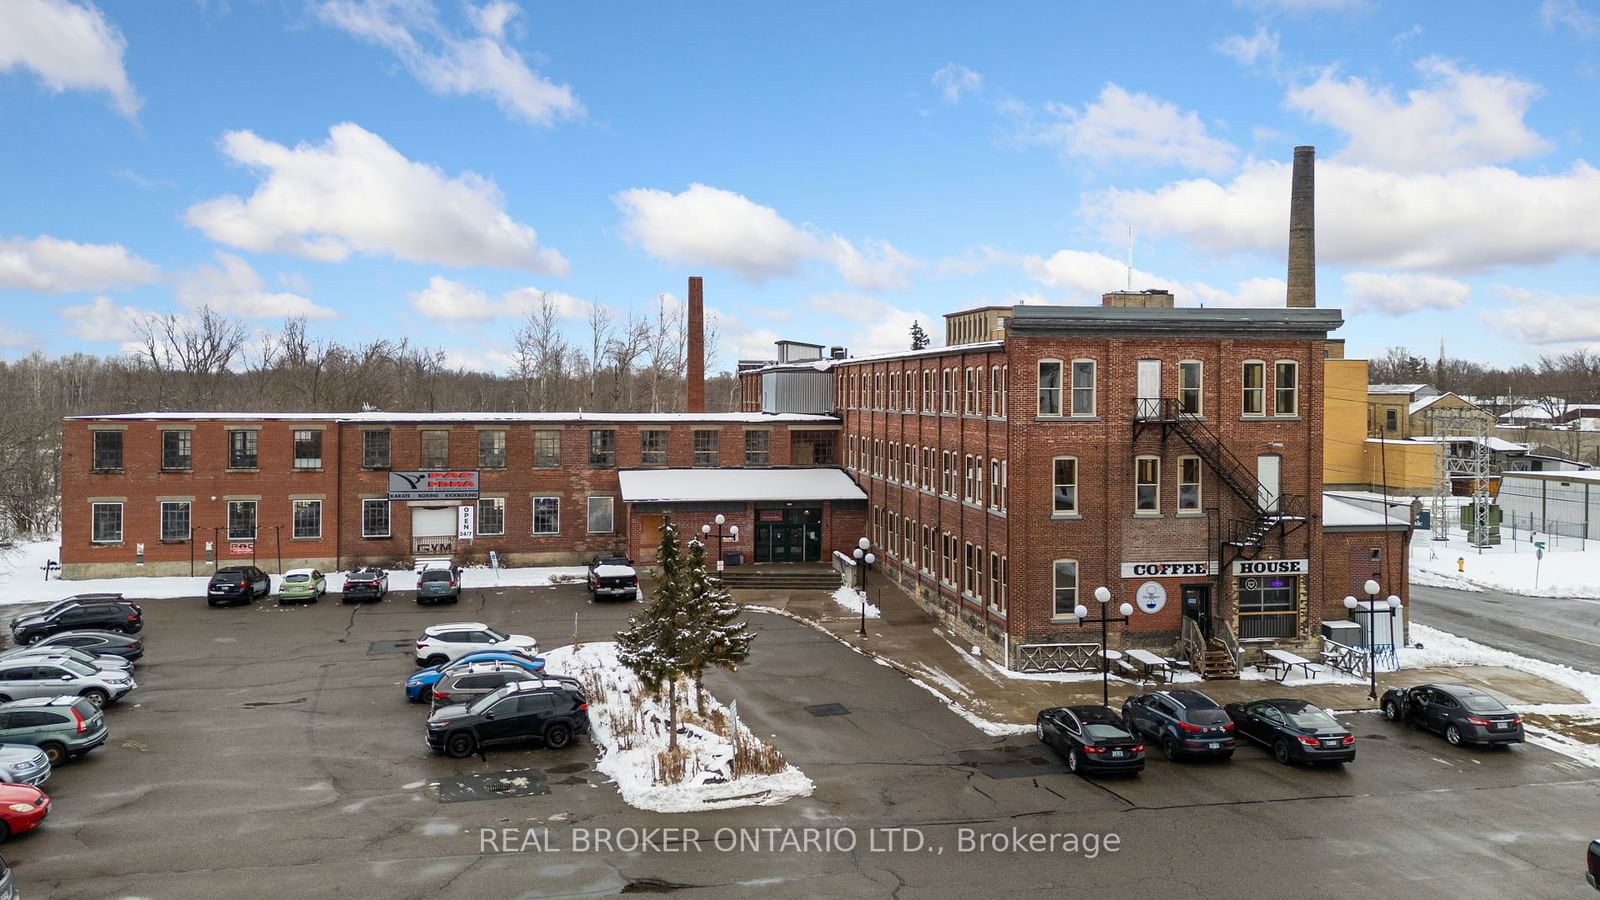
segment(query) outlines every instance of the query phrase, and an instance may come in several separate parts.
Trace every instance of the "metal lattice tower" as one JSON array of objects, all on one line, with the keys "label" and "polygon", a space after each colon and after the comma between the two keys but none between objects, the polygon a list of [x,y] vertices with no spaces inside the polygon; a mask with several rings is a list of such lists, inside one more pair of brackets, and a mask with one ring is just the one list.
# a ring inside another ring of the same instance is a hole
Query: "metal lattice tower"
[{"label": "metal lattice tower", "polygon": [[1450,445],[1446,442],[1440,442],[1434,460],[1433,495],[1431,501],[1431,520],[1432,540],[1443,542],[1448,540],[1448,524],[1447,520],[1448,500],[1452,493],[1449,465],[1447,459]]},{"label": "metal lattice tower", "polygon": [[[1482,415],[1473,415],[1465,410],[1449,409],[1432,412],[1427,416],[1435,439],[1440,445],[1440,453],[1435,457],[1434,489],[1431,524],[1434,540],[1445,541],[1449,535],[1445,520],[1448,497],[1453,496],[1452,476],[1459,475],[1470,477],[1472,485],[1470,521],[1463,520],[1462,525],[1476,546],[1488,544],[1489,512],[1489,492],[1492,458],[1490,445],[1491,421]],[[1456,455],[1450,451],[1458,444],[1466,445],[1465,452]]]}]

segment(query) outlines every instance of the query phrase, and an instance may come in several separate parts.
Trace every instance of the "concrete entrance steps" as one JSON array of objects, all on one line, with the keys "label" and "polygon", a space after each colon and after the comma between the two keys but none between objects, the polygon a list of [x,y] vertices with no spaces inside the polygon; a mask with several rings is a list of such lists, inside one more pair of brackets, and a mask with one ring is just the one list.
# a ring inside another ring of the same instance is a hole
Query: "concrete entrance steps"
[{"label": "concrete entrance steps", "polygon": [[812,563],[801,563],[787,564],[778,563],[727,567],[722,575],[723,585],[729,589],[783,589],[832,591],[841,585],[840,576],[830,566]]}]

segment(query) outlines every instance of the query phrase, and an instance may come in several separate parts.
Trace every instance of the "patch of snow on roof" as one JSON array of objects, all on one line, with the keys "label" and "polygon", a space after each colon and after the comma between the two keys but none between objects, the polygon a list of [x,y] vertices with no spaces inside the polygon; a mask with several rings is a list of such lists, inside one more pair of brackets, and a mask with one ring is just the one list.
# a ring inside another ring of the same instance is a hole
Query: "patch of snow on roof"
[{"label": "patch of snow on roof", "polygon": [[617,473],[624,502],[713,502],[771,500],[812,501],[833,500],[866,500],[866,494],[843,470],[835,468],[713,469],[660,469],[624,470]]}]

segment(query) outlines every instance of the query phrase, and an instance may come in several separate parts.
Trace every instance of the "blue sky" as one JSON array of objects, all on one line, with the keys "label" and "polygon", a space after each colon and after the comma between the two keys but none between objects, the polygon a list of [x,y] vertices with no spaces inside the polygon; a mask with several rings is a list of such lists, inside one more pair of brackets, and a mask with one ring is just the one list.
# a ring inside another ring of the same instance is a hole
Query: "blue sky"
[{"label": "blue sky", "polygon": [[1344,308],[1351,355],[1377,354],[1396,343],[1508,365],[1578,346],[1600,346],[1600,173],[1589,165],[1600,81],[1600,1],[1418,5],[1335,0],[1009,5],[1001,12],[968,4],[549,4],[407,0],[8,0],[0,15],[0,353],[118,352],[139,316],[213,306],[269,330],[290,314],[308,315],[313,333],[350,340],[401,335],[449,349],[452,361],[492,370],[507,360],[509,335],[541,290],[556,299],[578,344],[590,303],[645,316],[683,296],[686,275],[702,274],[718,333],[718,369],[788,336],[872,351],[901,347],[913,317],[937,337],[943,312],[985,303],[1088,303],[1126,283],[1127,229],[1134,230],[1134,287],[1170,287],[1185,305],[1282,305],[1289,158],[1296,143],[1318,146],[1319,304]]}]

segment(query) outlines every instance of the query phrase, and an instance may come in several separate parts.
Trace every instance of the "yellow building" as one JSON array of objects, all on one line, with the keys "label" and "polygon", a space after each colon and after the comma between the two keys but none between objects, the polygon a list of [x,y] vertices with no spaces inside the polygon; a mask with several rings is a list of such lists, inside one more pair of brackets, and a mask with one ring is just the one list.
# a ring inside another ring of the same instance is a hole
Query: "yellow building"
[{"label": "yellow building", "polygon": [[[1326,488],[1382,491],[1390,494],[1423,495],[1433,491],[1435,456],[1442,452],[1439,445],[1409,441],[1412,425],[1411,406],[1438,395],[1425,385],[1369,385],[1367,360],[1332,358],[1325,360],[1324,395],[1324,480]],[[1428,396],[1415,397],[1419,391]]]}]

